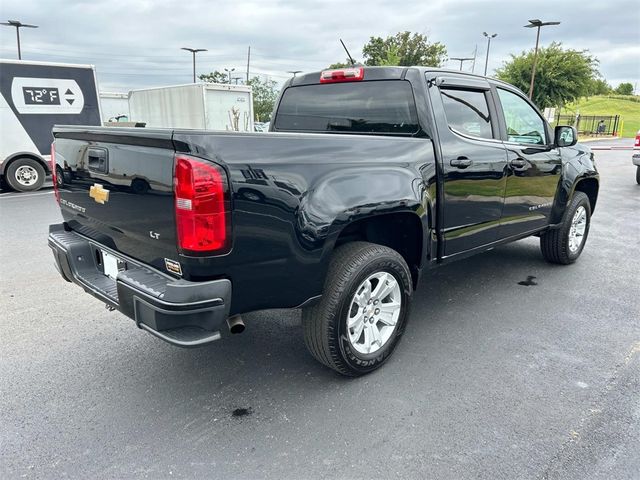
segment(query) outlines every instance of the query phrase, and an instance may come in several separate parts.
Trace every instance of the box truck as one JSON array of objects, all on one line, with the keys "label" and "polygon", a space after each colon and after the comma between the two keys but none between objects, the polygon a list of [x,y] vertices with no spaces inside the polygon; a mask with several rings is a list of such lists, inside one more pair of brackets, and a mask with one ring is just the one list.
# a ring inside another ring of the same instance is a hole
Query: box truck
[{"label": "box truck", "polygon": [[252,90],[250,86],[208,83],[190,84],[129,91],[129,109],[132,120],[145,123],[147,127],[200,129],[250,132],[254,131]]},{"label": "box truck", "polygon": [[37,190],[43,185],[46,175],[50,173],[50,151],[53,138],[51,132],[53,124],[99,126],[101,122],[100,108],[94,66],[87,65],[0,59],[0,180],[16,191],[30,191]]},{"label": "box truck", "polygon": [[128,122],[130,117],[129,114],[129,110],[128,93],[112,92],[104,92],[100,91],[99,95],[101,111],[103,124],[107,127],[109,123],[120,122]]}]

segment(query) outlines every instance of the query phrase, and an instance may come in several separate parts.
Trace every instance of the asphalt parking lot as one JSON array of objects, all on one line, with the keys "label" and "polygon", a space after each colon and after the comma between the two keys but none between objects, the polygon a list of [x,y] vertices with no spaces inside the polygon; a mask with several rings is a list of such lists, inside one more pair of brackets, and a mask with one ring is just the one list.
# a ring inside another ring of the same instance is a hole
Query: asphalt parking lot
[{"label": "asphalt parking lot", "polygon": [[540,255],[537,239],[527,239],[427,273],[417,291],[410,323],[401,345],[383,369],[361,379],[345,379],[316,363],[303,345],[299,313],[286,311],[258,312],[245,316],[247,331],[202,349],[184,350],[166,344],[135,328],[135,324],[59,278],[46,243],[47,225],[61,220],[50,189],[31,194],[0,194],[1,317],[0,322],[0,477],[5,478],[317,478],[586,479],[638,479],[640,472],[640,196],[630,151],[596,151],[602,187],[586,248],[578,263],[567,267],[548,265]]}]

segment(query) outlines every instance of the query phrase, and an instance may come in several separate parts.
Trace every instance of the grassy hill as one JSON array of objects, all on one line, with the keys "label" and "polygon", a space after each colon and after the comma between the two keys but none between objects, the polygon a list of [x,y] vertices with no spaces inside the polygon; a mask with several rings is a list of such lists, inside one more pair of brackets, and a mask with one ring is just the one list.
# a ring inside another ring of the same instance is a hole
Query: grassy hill
[{"label": "grassy hill", "polygon": [[621,115],[624,122],[622,134],[623,137],[635,137],[637,131],[640,130],[640,96],[629,96],[627,99],[622,96],[595,96],[587,99],[582,99],[578,102],[568,105],[562,109],[562,114],[575,114],[577,110],[583,115]]}]

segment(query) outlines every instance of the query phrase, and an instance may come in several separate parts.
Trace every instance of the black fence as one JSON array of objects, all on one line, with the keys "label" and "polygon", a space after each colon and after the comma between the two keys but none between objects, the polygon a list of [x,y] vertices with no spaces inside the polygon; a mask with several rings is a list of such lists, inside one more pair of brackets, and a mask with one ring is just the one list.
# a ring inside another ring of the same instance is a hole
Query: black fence
[{"label": "black fence", "polygon": [[620,115],[610,116],[586,115],[556,115],[554,125],[570,125],[575,127],[579,134],[586,136],[616,136],[620,127]]}]

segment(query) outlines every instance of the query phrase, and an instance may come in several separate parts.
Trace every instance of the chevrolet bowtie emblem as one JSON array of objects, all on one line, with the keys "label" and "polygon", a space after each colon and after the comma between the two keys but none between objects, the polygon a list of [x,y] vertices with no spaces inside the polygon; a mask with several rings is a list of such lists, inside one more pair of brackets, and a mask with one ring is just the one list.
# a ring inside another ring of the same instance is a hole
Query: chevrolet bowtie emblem
[{"label": "chevrolet bowtie emblem", "polygon": [[104,204],[109,201],[109,190],[105,189],[101,184],[96,183],[90,187],[89,196],[94,199],[97,203]]}]

